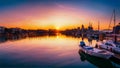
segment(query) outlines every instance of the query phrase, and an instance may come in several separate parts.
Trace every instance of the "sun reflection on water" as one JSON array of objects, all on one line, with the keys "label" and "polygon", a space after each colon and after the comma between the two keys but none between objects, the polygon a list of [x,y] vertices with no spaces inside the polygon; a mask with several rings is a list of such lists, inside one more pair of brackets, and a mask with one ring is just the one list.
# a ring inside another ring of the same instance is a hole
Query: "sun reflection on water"
[{"label": "sun reflection on water", "polygon": [[[0,44],[0,56],[1,54],[0,59],[2,59],[6,62],[5,64],[7,63],[11,65],[19,65],[19,64],[23,65],[23,64],[27,65],[40,66],[44,66],[44,64],[48,65],[59,66],[57,67],[62,66],[69,65],[69,66],[73,64],[73,63],[80,62],[78,53],[79,49],[79,45],[78,47],[80,40],[81,42],[81,38],[77,38],[69,37],[62,35],[58,35],[54,36],[47,36],[37,37],[27,38],[15,41],[11,41],[5,42],[2,44]],[[85,37],[84,41],[88,43],[88,41]],[[13,64],[8,62],[12,62],[13,59],[15,63]],[[82,64],[78,63],[76,63],[80,65]],[[4,58],[7,58],[5,61]],[[0,63],[2,63],[1,61]],[[75,63],[74,65],[76,65]],[[10,57],[7,57],[8,56]]]}]

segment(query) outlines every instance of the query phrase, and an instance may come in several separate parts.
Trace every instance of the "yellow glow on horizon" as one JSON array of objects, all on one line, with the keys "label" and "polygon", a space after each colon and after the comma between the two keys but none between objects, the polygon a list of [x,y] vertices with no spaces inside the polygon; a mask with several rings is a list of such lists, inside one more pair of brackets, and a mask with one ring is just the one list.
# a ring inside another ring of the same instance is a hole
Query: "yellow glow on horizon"
[{"label": "yellow glow on horizon", "polygon": [[[63,25],[62,25],[58,23],[57,25],[57,22],[54,26],[54,24],[49,25],[45,25],[43,24],[42,26],[38,24],[34,24],[28,25],[30,24],[15,26],[17,25],[7,25],[4,27],[12,28],[19,27],[17,28],[30,29],[45,29],[46,30],[51,29],[62,30],[69,29],[73,29],[79,27],[81,28],[82,23],[77,24],[73,24],[65,25],[67,24]],[[107,28],[107,23],[106,25],[102,25],[101,23],[100,28],[101,29],[105,29],[106,26]],[[96,26],[97,24],[96,22],[93,26],[94,30],[95,29],[99,28]],[[85,28],[88,28],[88,24],[83,24]]]},{"label": "yellow glow on horizon", "polygon": [[56,30],[59,30],[61,28],[58,26],[56,26]]},{"label": "yellow glow on horizon", "polygon": [[[81,28],[82,23],[86,29],[87,27],[88,29],[89,24],[89,20],[88,22],[86,17],[86,20],[84,16],[82,19],[82,16],[78,17],[77,16],[77,15],[72,17],[72,16],[67,15],[63,15],[58,13],[58,16],[57,14],[55,15],[49,15],[44,18],[45,17],[41,18],[37,17],[39,18],[33,18],[23,21],[18,22],[20,21],[16,22],[18,23],[7,24],[3,24],[4,27],[4,25],[9,28],[10,27],[11,28],[12,26],[12,28],[16,27],[26,29],[46,29],[44,30],[53,29],[60,30],[73,29],[79,27]],[[93,20],[91,21],[93,25],[92,25],[94,29],[98,29],[98,22],[95,21],[97,20]],[[108,27],[107,23],[105,22],[104,24],[100,24],[100,28],[101,27],[100,29],[106,29],[104,28]]]}]

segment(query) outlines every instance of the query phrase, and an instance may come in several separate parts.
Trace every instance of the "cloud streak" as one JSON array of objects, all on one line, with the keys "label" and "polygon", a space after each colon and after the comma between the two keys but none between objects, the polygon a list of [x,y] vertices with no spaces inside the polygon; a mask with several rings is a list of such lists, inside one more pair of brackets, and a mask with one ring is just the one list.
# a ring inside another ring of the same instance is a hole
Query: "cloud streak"
[{"label": "cloud streak", "polygon": [[70,7],[69,5],[69,7],[65,5],[57,3],[54,4],[60,8],[62,8],[68,10],[76,10],[76,8]]}]

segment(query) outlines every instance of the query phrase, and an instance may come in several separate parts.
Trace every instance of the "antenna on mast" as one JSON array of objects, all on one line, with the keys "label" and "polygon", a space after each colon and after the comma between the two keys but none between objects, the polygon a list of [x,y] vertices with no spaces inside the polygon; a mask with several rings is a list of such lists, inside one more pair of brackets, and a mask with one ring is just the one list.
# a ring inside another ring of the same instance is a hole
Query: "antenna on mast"
[{"label": "antenna on mast", "polygon": [[115,8],[113,12],[114,12],[114,28],[116,24],[116,17]]},{"label": "antenna on mast", "polygon": [[114,28],[113,32],[114,30],[114,34],[116,34],[115,30],[116,31],[115,25],[116,27],[116,15],[115,8],[113,12],[114,12],[113,16],[114,14],[114,25],[113,30]]},{"label": "antenna on mast", "polygon": [[109,28],[107,29],[110,29],[111,22],[113,21],[114,25],[113,26],[113,30],[114,38],[114,42],[117,42],[116,30],[115,25],[116,27],[116,12],[114,8],[113,13],[110,20]]},{"label": "antenna on mast", "polygon": [[115,27],[116,20],[116,16],[115,13],[116,15],[115,10],[114,8],[112,15],[110,19],[110,21],[108,29],[111,29],[111,23],[114,22],[113,27]]},{"label": "antenna on mast", "polygon": [[116,31],[116,26],[115,28],[116,24],[116,13],[114,8],[114,28],[113,26],[115,37],[114,35],[115,41],[114,40],[115,44],[117,42]]}]

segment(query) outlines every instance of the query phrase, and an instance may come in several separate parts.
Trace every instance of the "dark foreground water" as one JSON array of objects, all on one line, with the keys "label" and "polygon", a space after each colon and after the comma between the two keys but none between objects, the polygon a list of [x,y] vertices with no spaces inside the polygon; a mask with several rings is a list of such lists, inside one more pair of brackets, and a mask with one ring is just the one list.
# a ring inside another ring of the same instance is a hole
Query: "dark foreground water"
[{"label": "dark foreground water", "polygon": [[[0,43],[0,68],[8,67],[12,67],[31,68],[29,67],[34,68],[105,68],[103,67],[109,68],[113,68],[117,67],[120,68],[119,64],[117,64],[108,60],[105,60],[97,58],[87,55],[83,53],[79,50],[79,45],[78,47],[80,40],[81,42],[81,38],[75,38],[63,36],[59,35],[61,36],[50,36],[38,37],[28,38],[17,40],[8,40]],[[91,40],[85,39],[83,40],[89,45],[94,47],[96,41],[94,40],[91,41],[93,42],[87,42]]]}]

